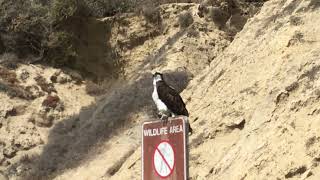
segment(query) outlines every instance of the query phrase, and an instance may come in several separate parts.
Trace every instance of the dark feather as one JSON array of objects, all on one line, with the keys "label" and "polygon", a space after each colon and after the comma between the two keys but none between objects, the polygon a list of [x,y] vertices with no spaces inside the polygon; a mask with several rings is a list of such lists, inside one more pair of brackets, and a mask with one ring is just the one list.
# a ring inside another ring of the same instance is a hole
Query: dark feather
[{"label": "dark feather", "polygon": [[189,114],[186,108],[185,104],[182,99],[178,92],[174,89],[169,86],[163,81],[159,81],[158,83],[157,81],[157,87],[158,95],[160,100],[165,103],[169,110],[170,110],[177,115],[180,115],[189,116]]}]

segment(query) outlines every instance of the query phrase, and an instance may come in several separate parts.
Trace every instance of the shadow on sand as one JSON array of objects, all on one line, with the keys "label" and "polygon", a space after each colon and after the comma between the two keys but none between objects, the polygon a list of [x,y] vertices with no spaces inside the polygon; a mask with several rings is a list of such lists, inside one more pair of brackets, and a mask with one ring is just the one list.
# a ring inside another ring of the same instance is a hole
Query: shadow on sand
[{"label": "shadow on sand", "polygon": [[[130,124],[129,119],[130,114],[143,111],[149,115],[150,117],[154,115],[156,107],[153,104],[151,96],[153,88],[152,83],[152,76],[149,72],[139,77],[135,82],[123,85],[122,87],[109,93],[107,97],[97,104],[82,108],[79,114],[64,120],[58,121],[50,132],[48,139],[48,143],[44,146],[42,154],[37,157],[33,157],[30,162],[33,171],[21,179],[52,179],[62,173],[66,170],[78,167],[81,163],[89,158],[93,155],[94,148],[108,141],[111,135],[122,127],[126,127]],[[185,89],[190,79],[189,74],[185,71],[165,72],[164,77],[168,79],[168,83],[174,87],[180,92]]]}]

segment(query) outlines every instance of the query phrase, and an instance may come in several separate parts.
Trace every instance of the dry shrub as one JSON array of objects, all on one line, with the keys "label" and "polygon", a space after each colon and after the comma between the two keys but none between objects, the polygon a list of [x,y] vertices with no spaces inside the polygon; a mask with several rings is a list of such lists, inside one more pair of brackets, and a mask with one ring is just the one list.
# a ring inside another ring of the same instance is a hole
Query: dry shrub
[{"label": "dry shrub", "polygon": [[148,3],[148,4],[142,7],[142,13],[145,18],[147,22],[154,24],[160,24],[162,20],[160,12],[158,7],[157,7],[152,3]]},{"label": "dry shrub", "polygon": [[48,43],[47,45],[48,51],[46,54],[46,58],[48,58],[47,62],[55,66],[59,67],[66,66],[70,66],[75,59],[77,58],[77,54],[74,42],[75,42],[75,40],[74,36],[70,33],[62,31],[57,31],[59,32],[52,32],[48,38]]},{"label": "dry shrub", "polygon": [[200,34],[199,33],[196,29],[192,28],[190,28],[187,33],[187,37],[191,37],[198,38]]},{"label": "dry shrub", "polygon": [[11,52],[18,55],[18,57],[29,61],[32,58],[21,58],[29,56],[33,57],[30,63],[44,63],[58,67],[67,66],[71,68],[77,68],[71,63],[79,59],[76,49],[78,42],[78,38],[76,35],[79,29],[73,30],[68,29],[68,26],[71,26],[79,21],[79,19],[84,19],[90,17],[101,17],[107,14],[112,14],[120,12],[125,12],[131,8],[128,8],[134,5],[133,0],[74,0],[35,0],[18,0],[14,1],[8,0],[2,0],[0,8],[0,30],[1,34],[0,41],[0,53],[5,52]]},{"label": "dry shrub", "polygon": [[16,97],[27,100],[31,100],[35,98],[32,94],[32,93],[27,90],[25,90],[25,88],[21,86],[13,84],[10,84],[3,82],[0,81],[0,91],[5,92],[8,96],[12,98]]},{"label": "dry shrub", "polygon": [[18,113],[16,108],[12,108],[12,109],[7,111],[5,115],[5,118],[8,118],[10,116],[17,116]]},{"label": "dry shrub", "polygon": [[85,3],[89,10],[91,16],[99,17],[112,16],[116,15],[118,13],[129,12],[134,11],[134,10],[137,5],[139,0],[86,0]]},{"label": "dry shrub", "polygon": [[23,164],[27,164],[32,162],[32,158],[29,154],[25,154],[21,157],[20,162]]},{"label": "dry shrub", "polygon": [[85,1],[81,0],[54,0],[52,3],[52,5],[49,12],[53,22],[56,24],[57,23],[59,23],[69,19],[70,18],[78,16],[81,17],[85,16],[84,17],[88,16],[88,11],[89,11],[85,4]]},{"label": "dry shrub", "polygon": [[1,62],[0,64],[4,67],[11,70],[14,70],[18,68],[18,64],[17,64],[19,61],[18,57],[15,54],[11,53],[3,53],[0,58],[0,62]]},{"label": "dry shrub", "polygon": [[101,84],[97,84],[91,81],[87,81],[86,86],[86,92],[90,95],[91,95],[95,96],[104,94],[106,92],[106,88],[102,85]]},{"label": "dry shrub", "polygon": [[45,40],[50,30],[50,21],[47,16],[48,12],[48,7],[42,6],[38,3],[27,0],[19,0],[13,1],[7,0],[3,0],[0,7],[0,26],[2,45],[3,43],[5,52],[12,52],[18,55],[19,57],[24,56],[31,54],[37,56],[43,53],[43,47],[45,43]]},{"label": "dry shrub", "polygon": [[16,84],[20,82],[18,81],[16,73],[9,70],[0,66],[0,79],[10,84]]},{"label": "dry shrub", "polygon": [[186,28],[190,26],[193,22],[193,17],[191,13],[192,12],[186,12],[179,15],[179,23],[181,28]]},{"label": "dry shrub", "polygon": [[48,83],[45,78],[39,75],[33,79],[37,82],[37,84],[41,89],[41,90],[46,92],[50,94],[52,92],[57,92],[52,83]]},{"label": "dry shrub", "polygon": [[57,96],[54,96],[48,95],[44,101],[42,102],[42,106],[43,106],[50,108],[54,108],[52,109],[56,108],[60,100],[61,99]]},{"label": "dry shrub", "polygon": [[16,97],[28,100],[34,99],[35,98],[30,91],[26,90],[24,87],[19,85],[19,81],[15,72],[13,71],[11,71],[5,68],[0,66],[0,91],[4,92],[5,93],[10,97],[12,98]]}]

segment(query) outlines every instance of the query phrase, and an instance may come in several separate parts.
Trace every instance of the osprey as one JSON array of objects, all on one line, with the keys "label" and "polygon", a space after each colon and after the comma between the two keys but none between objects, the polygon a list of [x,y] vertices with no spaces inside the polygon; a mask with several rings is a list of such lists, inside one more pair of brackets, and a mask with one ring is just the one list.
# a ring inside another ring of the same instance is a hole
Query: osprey
[{"label": "osprey", "polygon": [[[156,72],[153,76],[153,83],[154,89],[152,95],[153,100],[156,105],[159,112],[159,117],[160,115],[161,119],[169,117],[174,117],[180,115],[189,116],[189,114],[186,108],[186,106],[178,92],[173,88],[170,86],[165,82],[162,74],[158,72]],[[188,122],[189,128],[189,132],[192,133],[192,128],[191,128],[189,123]]]}]

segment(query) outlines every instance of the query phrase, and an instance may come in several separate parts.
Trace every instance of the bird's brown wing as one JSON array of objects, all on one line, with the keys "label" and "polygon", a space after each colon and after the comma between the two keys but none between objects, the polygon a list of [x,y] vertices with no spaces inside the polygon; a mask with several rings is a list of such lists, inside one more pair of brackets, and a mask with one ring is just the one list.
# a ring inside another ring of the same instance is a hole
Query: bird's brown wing
[{"label": "bird's brown wing", "polygon": [[178,115],[183,115],[187,116],[189,115],[184,103],[181,97],[177,91],[169,86],[163,82],[158,82],[159,84],[157,87],[158,95],[160,100],[165,103],[168,108],[169,109],[174,113]]}]

